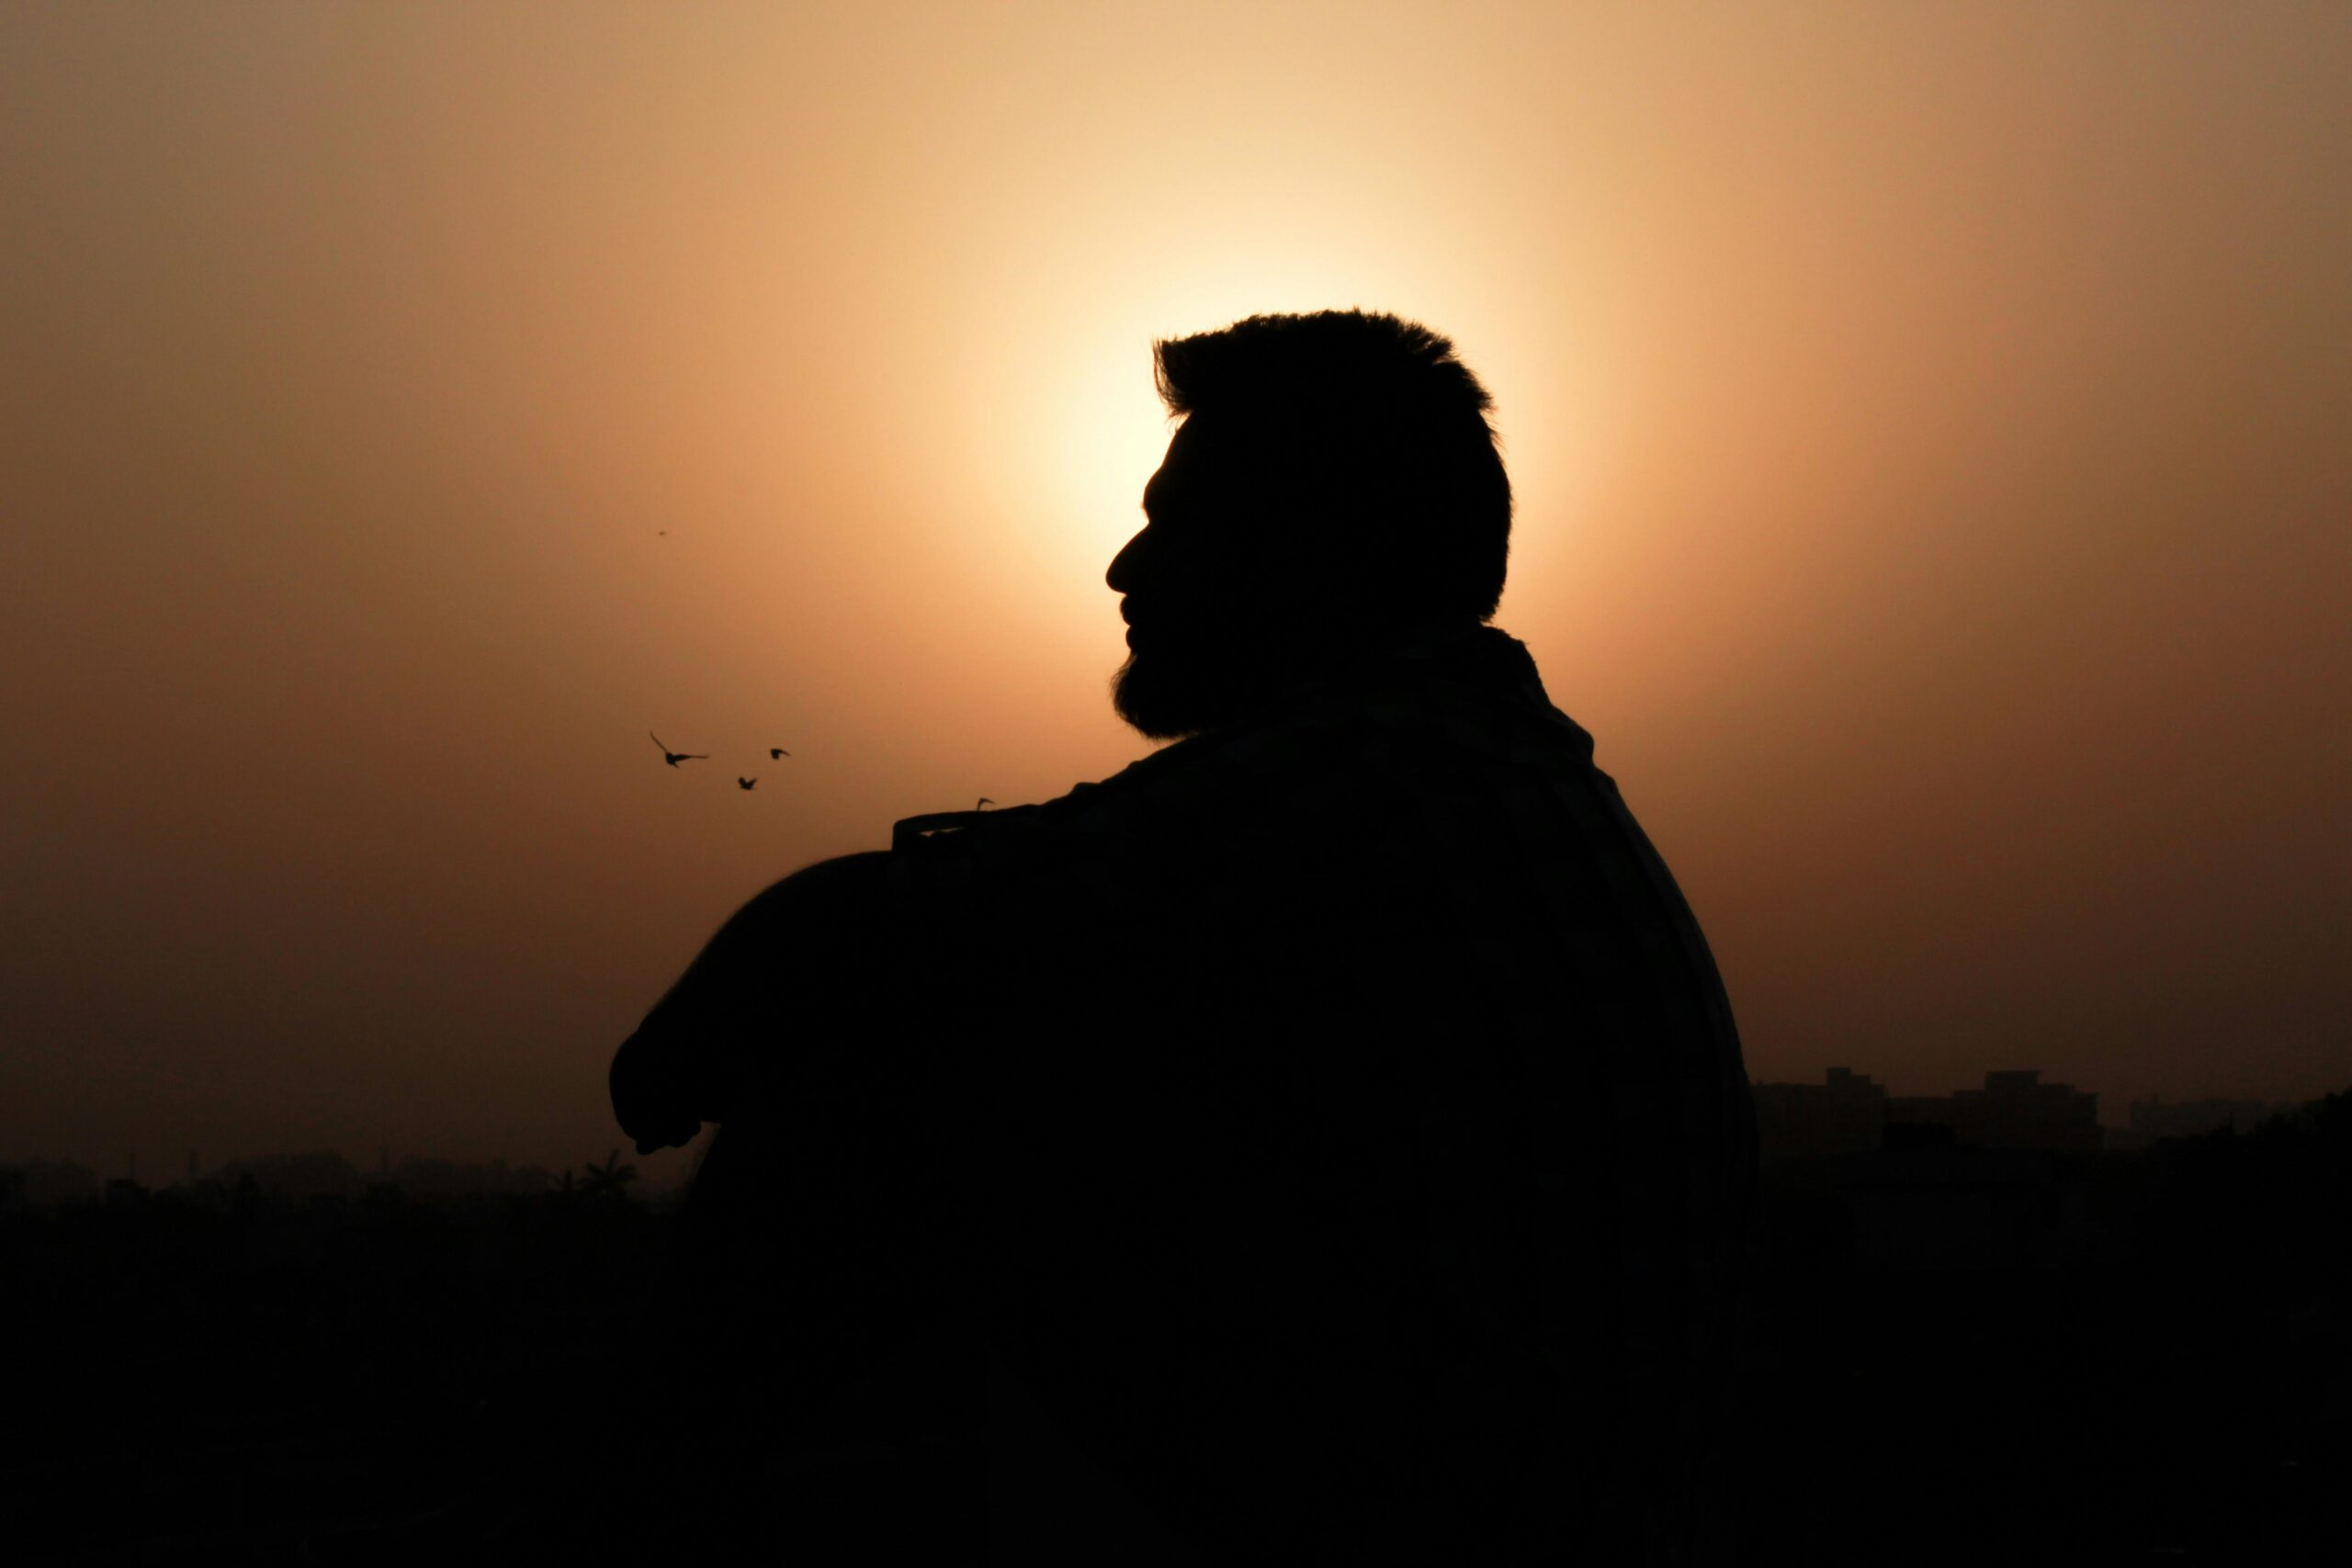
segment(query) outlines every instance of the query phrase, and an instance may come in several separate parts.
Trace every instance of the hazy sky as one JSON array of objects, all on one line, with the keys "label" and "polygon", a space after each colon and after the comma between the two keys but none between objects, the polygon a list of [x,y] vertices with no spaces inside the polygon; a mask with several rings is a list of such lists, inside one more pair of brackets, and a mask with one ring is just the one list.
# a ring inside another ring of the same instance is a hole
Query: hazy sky
[{"label": "hazy sky", "polygon": [[[1848,1064],[1923,1094],[2026,1065],[2101,1093],[2302,1097],[2352,1085],[2352,7],[2324,5],[944,5],[123,6],[0,7],[0,1156],[206,1158],[309,1146],[571,1163],[615,1145],[602,1078],[612,1048],[740,900],[815,857],[880,845],[905,814],[1049,797],[1145,753],[1105,701],[1123,629],[1102,576],[1165,442],[1148,344],[1259,311],[1366,306],[1445,332],[1494,391],[1521,509],[1502,611],[1680,878],[1716,950],[1758,1079]],[[714,761],[664,769],[646,732]]]}]

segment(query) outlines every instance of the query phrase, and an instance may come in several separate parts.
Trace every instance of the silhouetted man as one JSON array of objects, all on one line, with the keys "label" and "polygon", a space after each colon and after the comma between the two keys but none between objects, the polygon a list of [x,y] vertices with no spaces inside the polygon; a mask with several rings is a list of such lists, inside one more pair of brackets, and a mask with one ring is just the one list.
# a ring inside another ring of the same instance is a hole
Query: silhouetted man
[{"label": "silhouetted man", "polygon": [[[1110,564],[1132,650],[1114,686],[1116,710],[1164,750],[1046,804],[902,821],[889,851],[820,863],[763,895],[730,920],[614,1062],[615,1107],[642,1152],[725,1124],[698,1181],[737,1250],[766,1260],[714,1289],[792,1320],[797,1397],[987,1466],[993,1562],[1466,1563],[1685,1562],[1705,1554],[1713,1442],[1753,1198],[1752,1119],[1733,1019],[1700,929],[1577,725],[1553,707],[1523,646],[1486,624],[1502,590],[1512,502],[1480,386],[1439,335],[1385,315],[1259,317],[1156,348],[1160,392],[1182,423],[1143,497],[1148,523]],[[951,1465],[875,1489],[902,1510],[946,1510]]]}]

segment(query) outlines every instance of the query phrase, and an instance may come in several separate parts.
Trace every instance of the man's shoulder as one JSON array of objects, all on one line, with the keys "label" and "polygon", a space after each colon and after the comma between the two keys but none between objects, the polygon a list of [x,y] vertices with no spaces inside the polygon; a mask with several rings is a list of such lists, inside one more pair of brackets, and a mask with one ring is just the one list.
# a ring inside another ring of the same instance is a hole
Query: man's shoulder
[{"label": "man's shoulder", "polygon": [[909,863],[973,874],[1172,858],[1222,861],[1324,842],[1349,842],[1376,829],[1385,837],[1433,813],[1477,812],[1487,800],[1545,774],[1589,770],[1590,739],[1562,716],[1490,711],[1408,690],[1367,694],[1269,716],[1178,742],[1104,779],[1034,806],[919,815],[894,825],[893,850]]},{"label": "man's shoulder", "polygon": [[943,874],[966,876],[1119,865],[1151,860],[1224,862],[1280,852],[1286,846],[1357,842],[1368,833],[1390,838],[1416,820],[1498,807],[1501,797],[1544,777],[1591,776],[1592,738],[1550,703],[1525,648],[1494,627],[1477,627],[1473,636],[1450,635],[1364,678],[1299,687],[1245,720],[1170,744],[1107,778],[1033,806],[917,815],[896,823],[892,841],[898,858]]},{"label": "man's shoulder", "polygon": [[1224,743],[1226,737],[1199,737],[1164,749],[1101,781],[1080,784],[1066,794],[1043,802],[1003,808],[919,814],[893,824],[893,856],[913,865],[977,873],[1049,867],[1061,863],[1102,861],[1208,829],[1216,818],[1231,819],[1262,788],[1270,758],[1236,757]]}]

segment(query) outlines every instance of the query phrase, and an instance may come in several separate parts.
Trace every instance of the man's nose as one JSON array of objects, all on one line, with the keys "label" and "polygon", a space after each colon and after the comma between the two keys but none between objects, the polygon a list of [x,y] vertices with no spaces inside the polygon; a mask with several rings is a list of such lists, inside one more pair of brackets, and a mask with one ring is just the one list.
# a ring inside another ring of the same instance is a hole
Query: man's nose
[{"label": "man's nose", "polygon": [[1148,551],[1145,542],[1148,528],[1137,532],[1114,557],[1106,571],[1105,581],[1112,591],[1125,595],[1133,592],[1142,559]]}]

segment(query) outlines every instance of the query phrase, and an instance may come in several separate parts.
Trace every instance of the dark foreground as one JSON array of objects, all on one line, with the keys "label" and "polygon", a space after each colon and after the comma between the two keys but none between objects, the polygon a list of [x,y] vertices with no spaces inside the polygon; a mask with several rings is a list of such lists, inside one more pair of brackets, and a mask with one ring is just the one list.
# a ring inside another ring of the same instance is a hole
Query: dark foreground
[{"label": "dark foreground", "polygon": [[[148,1193],[119,1185],[102,1202],[0,1213],[7,1400],[0,1476],[0,1562],[341,1562],[642,1555],[723,1561],[728,1495],[763,1488],[761,1524],[789,1539],[791,1483],[837,1494],[850,1470],[792,1469],[790,1423],[765,1461],[711,1474],[694,1450],[711,1416],[692,1393],[647,1382],[634,1342],[670,1279],[678,1215],[612,1190],[423,1200],[387,1187],[356,1199]],[[2147,1153],[2054,1156],[1932,1147],[1838,1157],[1768,1169],[1764,1273],[1735,1428],[1734,1533],[1747,1563],[2294,1562],[2335,1559],[2352,1538],[2352,1099],[2337,1096],[2303,1122],[2164,1145]],[[929,1501],[883,1481],[876,1503],[918,1521]]]}]

